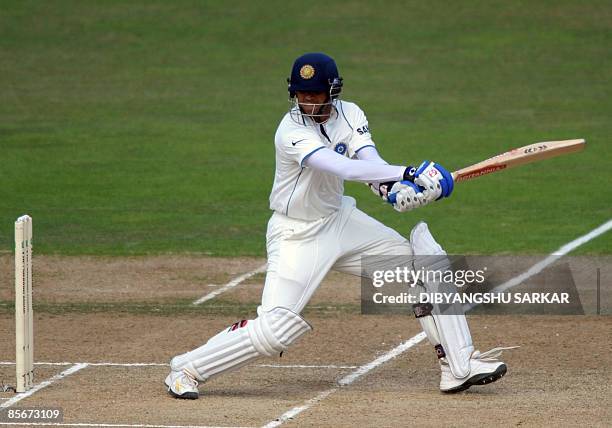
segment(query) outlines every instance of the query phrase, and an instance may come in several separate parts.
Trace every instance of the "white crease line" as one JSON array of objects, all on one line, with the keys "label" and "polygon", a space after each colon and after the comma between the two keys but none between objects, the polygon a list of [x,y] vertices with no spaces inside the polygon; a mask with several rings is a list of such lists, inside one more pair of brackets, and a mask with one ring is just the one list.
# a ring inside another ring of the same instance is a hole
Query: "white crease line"
[{"label": "white crease line", "polygon": [[[89,362],[76,363],[72,362],[36,362],[35,365],[42,366],[65,366],[77,364],[85,364],[89,366],[126,367],[168,367],[169,363],[125,363],[99,362],[95,363]],[[353,369],[359,367],[354,365],[313,365],[289,364],[285,365],[279,364],[258,364],[251,367],[270,368],[303,369]],[[5,361],[0,361],[0,366],[7,365],[15,365],[15,362]]]},{"label": "white crease line", "polygon": [[83,427],[111,427],[118,428],[122,427],[131,428],[251,428],[249,427],[233,427],[190,425],[170,425],[148,424],[125,424],[103,423],[74,423],[52,422],[29,422],[31,423],[23,422],[16,423],[10,422],[0,422],[0,425],[6,425],[13,426],[17,425],[22,426],[60,426]]},{"label": "white crease line", "polygon": [[426,338],[426,334],[423,332],[420,333],[407,340],[369,363],[361,366],[356,370],[337,381],[340,386],[346,386],[352,383],[375,368],[398,356],[414,346],[415,346]]},{"label": "white crease line", "polygon": [[[505,290],[519,284],[534,275],[542,271],[544,268],[581,245],[612,229],[612,219],[601,225],[601,226],[563,246],[525,272],[495,288]],[[358,369],[339,380],[338,383],[341,386],[348,386],[356,380],[365,375],[375,368],[400,355],[426,338],[426,333],[421,332],[369,363],[359,367]],[[308,400],[301,406],[297,406],[282,414],[279,418],[264,425],[263,428],[273,428],[281,425],[337,391],[339,390],[338,386],[319,393],[317,396]]]},{"label": "white crease line", "polygon": [[35,385],[29,390],[25,392],[18,394],[4,403],[0,404],[0,409],[7,408],[20,401],[32,395],[38,391],[50,385],[54,382],[62,379],[88,366],[86,363],[78,363],[56,375],[47,380]]},{"label": "white crease line", "polygon": [[[538,274],[550,265],[580,246],[601,235],[612,229],[612,220],[610,220],[588,233],[564,245],[541,261],[532,266],[525,272],[511,279],[504,283],[497,286],[490,291],[493,293],[501,293],[524,282],[531,277]],[[464,305],[464,310],[469,311],[479,304],[473,303]]]},{"label": "white crease line", "polygon": [[[360,366],[353,372],[341,378],[337,383],[341,386],[345,386],[349,385],[375,368],[396,357],[410,348],[416,345],[426,338],[425,332],[422,332],[407,340],[369,363]],[[294,407],[280,416],[279,418],[263,426],[263,428],[272,428],[277,427],[290,420],[313,405],[326,398],[337,391],[340,387],[334,387],[320,393],[316,396],[306,401],[303,405]]]},{"label": "white crease line", "polygon": [[260,364],[255,367],[270,368],[284,368],[293,369],[295,368],[300,369],[304,368],[304,369],[308,368],[317,369],[354,369],[360,366],[348,365],[291,365],[269,364]]},{"label": "white crease line", "polygon": [[277,419],[266,424],[261,428],[272,428],[277,427],[290,420],[302,412],[306,410],[315,404],[323,400],[333,393],[337,392],[340,387],[333,387],[333,388],[320,392],[318,395],[306,401],[303,405],[295,407],[286,412]]},{"label": "white crease line", "polygon": [[244,281],[250,278],[258,273],[265,272],[267,268],[267,264],[265,264],[252,271],[246,273],[235,278],[226,284],[210,293],[203,296],[196,300],[191,304],[198,305],[212,299],[230,289],[237,286]]},{"label": "white crease line", "polygon": [[[124,363],[102,362],[90,363],[92,362],[82,362],[78,363],[72,362],[35,362],[34,365],[47,366],[65,366],[77,364],[84,364],[88,366],[109,366],[132,367],[162,366],[169,366],[169,363]],[[15,362],[5,361],[0,361],[0,365],[15,365]]]}]

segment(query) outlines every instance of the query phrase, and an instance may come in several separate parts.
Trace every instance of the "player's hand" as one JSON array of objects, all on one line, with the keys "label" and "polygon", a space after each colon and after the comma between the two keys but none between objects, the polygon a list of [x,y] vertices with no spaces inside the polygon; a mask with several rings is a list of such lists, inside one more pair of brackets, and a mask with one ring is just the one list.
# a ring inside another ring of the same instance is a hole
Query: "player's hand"
[{"label": "player's hand", "polygon": [[418,168],[415,173],[414,183],[423,188],[424,188],[423,193],[428,200],[428,202],[451,196],[454,186],[454,181],[451,174],[439,164],[425,160]]},{"label": "player's hand", "polygon": [[393,185],[399,182],[395,181],[388,181],[390,182],[374,183],[367,183],[368,187],[372,190],[373,193],[383,199],[383,201],[388,202],[388,196]]},{"label": "player's hand", "polygon": [[424,189],[411,181],[403,180],[394,184],[389,191],[386,199],[397,211],[402,212],[408,211],[422,206],[430,202],[423,192]]}]

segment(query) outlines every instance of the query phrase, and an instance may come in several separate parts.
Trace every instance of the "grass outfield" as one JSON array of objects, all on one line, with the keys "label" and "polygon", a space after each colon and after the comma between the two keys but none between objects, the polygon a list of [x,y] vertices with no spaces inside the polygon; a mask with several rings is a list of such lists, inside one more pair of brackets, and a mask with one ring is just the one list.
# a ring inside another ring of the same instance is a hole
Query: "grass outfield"
[{"label": "grass outfield", "polygon": [[[516,146],[539,141],[584,137],[589,142],[586,152],[492,175],[459,186],[451,199],[402,216],[375,198],[362,184],[347,184],[347,193],[357,197],[360,208],[406,235],[417,220],[425,219],[450,253],[546,253],[611,219],[612,179],[609,139],[612,132],[612,5],[606,1],[505,2],[481,1],[446,3],[416,2],[359,2],[319,5],[296,2],[214,2],[41,2],[3,1],[0,24],[0,251],[11,251],[13,220],[26,212],[34,217],[37,253],[113,255],[192,252],[219,255],[264,255],[266,222],[270,214],[267,201],[274,170],[273,131],[287,107],[285,79],[295,56],[307,51],[324,51],[335,57],[345,80],[343,98],[359,103],[368,115],[373,135],[384,158],[395,163],[415,163],[429,157],[453,170]],[[580,252],[611,253],[612,243],[609,233],[585,245]]]}]

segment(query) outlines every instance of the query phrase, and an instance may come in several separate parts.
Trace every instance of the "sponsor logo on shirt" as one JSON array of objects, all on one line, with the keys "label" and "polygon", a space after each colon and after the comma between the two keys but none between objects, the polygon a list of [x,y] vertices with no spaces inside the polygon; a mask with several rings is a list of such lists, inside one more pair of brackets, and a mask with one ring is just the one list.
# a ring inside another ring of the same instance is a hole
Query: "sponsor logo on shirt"
[{"label": "sponsor logo on shirt", "polygon": [[360,135],[363,135],[367,133],[370,133],[370,130],[368,125],[365,125],[357,129],[357,133]]}]

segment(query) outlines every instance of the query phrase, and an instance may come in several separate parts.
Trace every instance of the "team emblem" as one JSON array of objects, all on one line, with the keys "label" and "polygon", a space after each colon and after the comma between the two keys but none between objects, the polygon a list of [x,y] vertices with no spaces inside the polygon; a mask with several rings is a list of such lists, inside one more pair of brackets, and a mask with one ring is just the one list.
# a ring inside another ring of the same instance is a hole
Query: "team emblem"
[{"label": "team emblem", "polygon": [[307,80],[312,78],[315,74],[315,70],[313,66],[307,64],[303,66],[302,66],[300,70],[300,75],[302,78]]},{"label": "team emblem", "polygon": [[347,145],[344,143],[339,143],[334,147],[334,151],[341,155],[343,155],[346,153],[347,149]]}]

